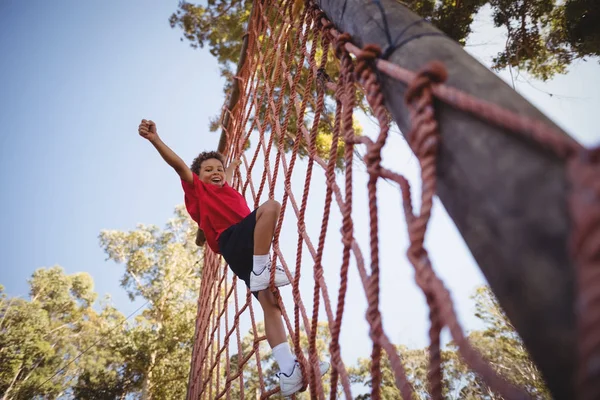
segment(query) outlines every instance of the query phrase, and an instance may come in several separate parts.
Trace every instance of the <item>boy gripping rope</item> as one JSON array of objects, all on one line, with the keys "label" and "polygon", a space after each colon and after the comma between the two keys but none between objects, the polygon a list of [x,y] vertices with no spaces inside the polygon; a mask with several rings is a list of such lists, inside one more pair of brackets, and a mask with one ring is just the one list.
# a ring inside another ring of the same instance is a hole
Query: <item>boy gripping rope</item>
[{"label": "boy gripping rope", "polygon": [[[244,197],[230,186],[232,175],[240,162],[236,160],[225,170],[222,155],[214,151],[201,153],[192,163],[191,168],[161,140],[157,133],[155,122],[143,119],[139,127],[139,134],[153,145],[161,156],[177,173],[181,179],[187,211],[193,219],[205,233],[207,243],[214,252],[222,255],[233,272],[243,281],[258,300],[263,310],[266,336],[280,370],[278,375],[282,396],[289,396],[299,391],[303,383],[300,367],[288,344],[281,311],[273,294],[268,288],[272,268],[275,268],[275,286],[279,287],[291,284],[282,267],[271,265],[269,252],[280,210],[280,204],[274,200],[269,200],[251,212]],[[319,368],[322,376],[326,373],[330,363],[320,362]]]}]

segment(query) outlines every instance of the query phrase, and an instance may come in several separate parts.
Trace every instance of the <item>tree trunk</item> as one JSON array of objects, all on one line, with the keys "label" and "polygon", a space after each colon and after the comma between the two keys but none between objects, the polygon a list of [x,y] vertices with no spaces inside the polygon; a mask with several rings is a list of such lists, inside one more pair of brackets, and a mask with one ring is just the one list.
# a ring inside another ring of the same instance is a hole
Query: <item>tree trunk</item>
[{"label": "tree trunk", "polygon": [[142,389],[142,395],[141,400],[151,400],[152,398],[150,391],[151,386],[152,382],[152,371],[155,363],[156,357],[156,350],[151,352],[150,359],[150,363],[147,371],[144,378]]},{"label": "tree trunk", "polygon": [[11,382],[5,392],[2,398],[2,400],[7,400],[11,399],[9,397],[10,392],[12,391],[20,373],[21,373],[23,365],[21,362],[21,366],[18,369]]},{"label": "tree trunk", "polygon": [[[437,162],[438,196],[456,225],[503,308],[522,338],[534,361],[539,367],[554,397],[559,400],[574,398],[574,380],[576,345],[574,302],[574,266],[568,252],[570,221],[566,204],[567,186],[564,162],[536,145],[457,110],[441,102],[435,103],[442,141]],[[416,72],[432,60],[444,61],[449,74],[449,85],[518,113],[540,120],[561,132],[553,123],[495,75],[469,55],[455,42],[443,36],[425,36],[408,42],[387,60]],[[380,12],[374,1],[365,0],[320,0],[319,5],[339,31],[351,33],[354,44],[362,47],[373,42],[385,50],[387,43]],[[402,132],[407,133],[410,127],[408,111],[404,102],[405,84],[379,73],[386,104]],[[397,1],[381,0],[387,16],[392,38],[396,38],[402,30],[421,19]],[[411,26],[401,40],[418,34],[440,32],[428,23],[422,22]]]}]

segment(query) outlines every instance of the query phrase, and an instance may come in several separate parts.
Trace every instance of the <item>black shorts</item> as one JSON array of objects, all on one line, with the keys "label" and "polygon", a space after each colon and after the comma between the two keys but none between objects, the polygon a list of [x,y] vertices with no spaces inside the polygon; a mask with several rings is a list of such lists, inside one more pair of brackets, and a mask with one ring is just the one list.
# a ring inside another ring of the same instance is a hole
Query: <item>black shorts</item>
[{"label": "black shorts", "polygon": [[[233,225],[223,232],[221,234],[218,239],[219,250],[222,255],[235,275],[244,281],[247,287],[250,287],[250,274],[253,269],[254,243],[254,232],[256,221],[256,214],[257,210],[255,210],[237,224]],[[257,297],[256,291],[254,293],[255,297]]]}]

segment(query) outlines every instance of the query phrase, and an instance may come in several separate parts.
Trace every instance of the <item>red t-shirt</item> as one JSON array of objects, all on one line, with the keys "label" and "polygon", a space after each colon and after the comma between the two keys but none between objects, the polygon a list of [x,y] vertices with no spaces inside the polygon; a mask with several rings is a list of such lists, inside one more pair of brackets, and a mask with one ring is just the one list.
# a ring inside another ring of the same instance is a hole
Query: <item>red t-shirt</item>
[{"label": "red t-shirt", "polygon": [[206,184],[200,180],[197,175],[193,172],[193,185],[182,180],[182,185],[185,193],[184,197],[187,210],[193,220],[198,223],[199,227],[204,231],[208,245],[214,252],[219,253],[218,242],[218,238],[220,234],[231,226],[238,223],[251,213],[246,201],[242,195],[227,183],[220,187],[216,185]]}]

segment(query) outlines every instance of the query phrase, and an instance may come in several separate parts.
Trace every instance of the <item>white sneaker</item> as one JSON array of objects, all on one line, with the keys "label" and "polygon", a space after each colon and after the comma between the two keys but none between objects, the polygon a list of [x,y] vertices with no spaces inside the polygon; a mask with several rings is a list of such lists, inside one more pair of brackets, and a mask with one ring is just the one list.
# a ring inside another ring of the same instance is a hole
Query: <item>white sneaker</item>
[{"label": "white sneaker", "polygon": [[[290,396],[298,391],[302,388],[303,384],[303,380],[302,373],[300,368],[300,364],[296,361],[293,369],[289,376],[283,372],[279,372],[277,375],[279,378],[281,393],[282,396]],[[319,364],[320,375],[322,376],[329,370],[330,364],[322,360]]]},{"label": "white sneaker", "polygon": [[[262,271],[258,274],[251,270],[250,277],[250,291],[255,292],[263,290],[268,288],[269,286],[271,270],[272,268],[270,260],[266,264]],[[283,268],[279,266],[275,266],[275,286],[277,287],[284,286],[290,284],[290,282]]]}]

